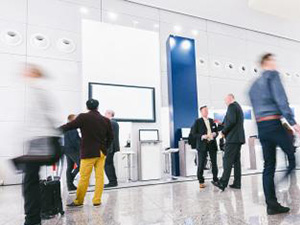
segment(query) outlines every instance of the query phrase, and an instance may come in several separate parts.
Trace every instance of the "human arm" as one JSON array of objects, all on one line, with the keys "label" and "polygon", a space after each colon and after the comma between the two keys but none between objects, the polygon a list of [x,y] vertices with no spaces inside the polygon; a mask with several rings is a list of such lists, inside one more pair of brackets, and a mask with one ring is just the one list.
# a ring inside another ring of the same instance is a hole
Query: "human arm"
[{"label": "human arm", "polygon": [[278,73],[277,71],[272,71],[272,73],[269,79],[271,92],[272,95],[274,100],[276,103],[280,111],[283,116],[289,123],[292,126],[296,125],[296,122],[294,118],[294,115],[289,105],[288,99],[285,91]]},{"label": "human arm", "polygon": [[226,115],[225,119],[226,118],[224,125],[224,127],[221,132],[222,137],[223,135],[226,136],[232,129],[237,123],[237,117],[236,108],[234,104],[230,104],[227,111]]},{"label": "human arm", "polygon": [[83,123],[83,117],[81,113],[77,118],[76,116],[76,119],[60,127],[60,131],[61,130],[64,132],[75,129],[81,128]]}]

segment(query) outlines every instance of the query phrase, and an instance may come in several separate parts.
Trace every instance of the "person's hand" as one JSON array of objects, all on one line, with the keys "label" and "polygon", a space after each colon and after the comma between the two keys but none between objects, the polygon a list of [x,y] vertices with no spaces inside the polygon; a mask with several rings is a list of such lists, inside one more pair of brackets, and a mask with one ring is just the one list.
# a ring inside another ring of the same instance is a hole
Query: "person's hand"
[{"label": "person's hand", "polygon": [[208,138],[208,136],[206,135],[202,135],[201,139],[204,140]]},{"label": "person's hand", "polygon": [[220,132],[221,137],[224,138],[225,138],[225,136],[223,132]]},{"label": "person's hand", "polygon": [[298,135],[300,135],[300,125],[299,124],[295,124],[293,127],[293,128]]},{"label": "person's hand", "polygon": [[212,135],[213,139],[214,138],[217,136],[216,132],[213,132]]}]

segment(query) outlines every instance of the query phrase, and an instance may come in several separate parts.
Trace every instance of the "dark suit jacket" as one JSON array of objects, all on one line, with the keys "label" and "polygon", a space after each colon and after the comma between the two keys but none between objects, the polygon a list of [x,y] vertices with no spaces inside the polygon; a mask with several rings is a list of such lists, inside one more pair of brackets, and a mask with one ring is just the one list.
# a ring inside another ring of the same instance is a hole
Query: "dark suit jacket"
[{"label": "dark suit jacket", "polygon": [[92,110],[87,113],[83,113],[77,116],[75,120],[60,127],[63,132],[74,129],[80,129],[82,134],[81,149],[81,159],[100,157],[101,155],[100,151],[106,155],[107,149],[111,144],[113,139],[113,135],[112,128],[110,120],[104,117],[96,110]]},{"label": "dark suit jacket", "polygon": [[67,131],[64,135],[64,152],[67,153],[76,153],[76,151],[79,155],[80,149],[81,138],[80,138],[78,133],[77,130],[69,130],[71,131]]},{"label": "dark suit jacket", "polygon": [[112,143],[109,148],[108,151],[109,152],[116,152],[120,151],[119,134],[119,125],[116,121],[112,119],[111,122],[113,133],[114,137]]},{"label": "dark suit jacket", "polygon": [[[207,148],[207,144],[208,144],[207,140],[201,140],[202,135],[206,135],[207,133],[207,129],[203,118],[200,118],[195,121],[191,131],[193,136],[196,140],[196,149],[199,151],[205,151]],[[217,145],[216,138],[218,134],[218,130],[217,126],[212,119],[209,118],[210,125],[211,129],[211,131],[216,133],[216,136],[212,142],[210,143],[217,152]]]},{"label": "dark suit jacket", "polygon": [[244,121],[244,114],[242,109],[240,105],[236,102],[232,103],[228,107],[225,118],[224,119],[224,128],[222,129],[222,133],[224,134],[226,139],[226,143],[237,143],[244,144],[245,142]]}]

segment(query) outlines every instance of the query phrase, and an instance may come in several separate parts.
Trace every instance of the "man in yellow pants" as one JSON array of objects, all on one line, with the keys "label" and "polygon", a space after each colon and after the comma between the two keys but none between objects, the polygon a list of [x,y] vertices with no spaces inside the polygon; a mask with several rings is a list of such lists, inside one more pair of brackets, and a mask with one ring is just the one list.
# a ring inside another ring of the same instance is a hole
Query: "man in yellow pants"
[{"label": "man in yellow pants", "polygon": [[77,116],[75,120],[61,127],[63,132],[74,129],[81,129],[82,138],[80,152],[81,159],[80,168],[80,178],[79,183],[77,189],[77,198],[71,203],[66,206],[73,207],[78,207],[83,206],[84,200],[89,184],[90,177],[94,168],[95,172],[95,176],[96,182],[93,203],[94,206],[98,206],[101,205],[101,199],[103,191],[104,185],[104,168],[107,148],[109,147],[113,139],[113,134],[110,120],[102,116],[98,111],[99,102],[93,99],[89,99],[86,104],[89,111],[88,113],[83,113]]}]

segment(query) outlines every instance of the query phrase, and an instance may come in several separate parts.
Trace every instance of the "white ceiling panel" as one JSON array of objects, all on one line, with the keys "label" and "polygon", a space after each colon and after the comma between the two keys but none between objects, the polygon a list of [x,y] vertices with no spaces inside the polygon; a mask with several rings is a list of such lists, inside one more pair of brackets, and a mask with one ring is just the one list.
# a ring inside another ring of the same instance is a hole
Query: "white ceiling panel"
[{"label": "white ceiling panel", "polygon": [[[239,27],[267,33],[289,38],[293,39],[300,40],[300,32],[299,28],[300,22],[297,20],[288,20],[284,18],[276,16],[278,13],[288,12],[287,7],[276,7],[279,3],[284,1],[275,0],[262,1],[260,0],[253,0],[253,2],[273,2],[270,4],[259,6],[260,9],[271,8],[271,9],[257,11],[256,9],[249,7],[248,0],[229,0],[225,1],[215,0],[191,0],[187,1],[161,0],[124,0],[166,10],[181,13],[198,17]],[[300,15],[299,11],[300,7],[298,5],[291,13]],[[294,4],[291,2],[295,2],[298,0],[289,0],[284,2],[284,5]],[[270,10],[272,10],[272,3],[278,12],[270,14]]]}]

